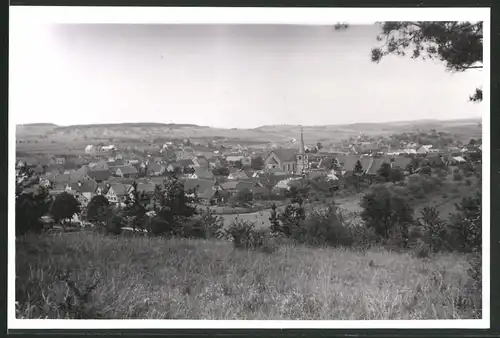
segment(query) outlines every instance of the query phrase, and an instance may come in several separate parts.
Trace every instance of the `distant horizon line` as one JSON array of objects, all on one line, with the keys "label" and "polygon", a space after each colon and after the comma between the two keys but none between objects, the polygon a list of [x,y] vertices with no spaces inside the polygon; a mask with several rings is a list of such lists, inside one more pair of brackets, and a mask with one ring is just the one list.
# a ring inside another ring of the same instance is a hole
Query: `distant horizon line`
[{"label": "distant horizon line", "polygon": [[66,128],[72,127],[99,126],[137,125],[179,126],[206,128],[223,129],[257,129],[267,127],[281,126],[298,127],[308,127],[331,126],[346,126],[360,124],[385,124],[387,123],[392,124],[399,123],[434,122],[457,121],[482,120],[481,116],[478,117],[462,118],[451,119],[453,118],[445,119],[436,119],[427,118],[412,120],[396,120],[392,121],[370,122],[369,121],[333,124],[313,124],[309,125],[305,124],[266,124],[251,128],[229,127],[208,126],[195,124],[196,123],[172,122],[167,123],[165,122],[110,122],[96,123],[80,124],[60,125],[49,122],[40,122],[16,124],[16,126],[52,126]]}]

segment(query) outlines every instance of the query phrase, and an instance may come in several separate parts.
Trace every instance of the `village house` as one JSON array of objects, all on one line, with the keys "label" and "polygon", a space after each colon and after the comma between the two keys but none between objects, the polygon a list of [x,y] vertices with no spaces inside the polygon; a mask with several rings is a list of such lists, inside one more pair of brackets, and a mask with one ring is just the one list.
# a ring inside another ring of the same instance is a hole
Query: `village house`
[{"label": "village house", "polygon": [[423,145],[417,149],[416,152],[418,154],[425,154],[429,153],[431,148],[432,148],[432,145]]},{"label": "village house", "polygon": [[463,163],[467,162],[466,161],[462,156],[450,156],[446,164],[449,165],[457,165]]},{"label": "village house", "polygon": [[97,182],[103,182],[108,180],[112,175],[111,171],[108,169],[104,170],[90,170],[87,174],[88,176]]},{"label": "village house", "polygon": [[107,193],[110,187],[110,184],[106,182],[102,182],[98,183],[95,193],[97,195],[101,195],[105,196]]},{"label": "village house", "polygon": [[193,163],[195,167],[205,167],[205,168],[209,167],[209,163],[207,159],[203,156],[197,156],[193,158],[192,159]]},{"label": "village house", "polygon": [[232,181],[230,182],[226,182],[221,184],[221,188],[226,192],[227,192],[229,196],[233,196],[237,194],[239,192],[245,189],[247,189],[251,191],[252,189],[255,185],[253,182],[242,182]]},{"label": "village house", "polygon": [[227,179],[232,180],[241,180],[248,179],[250,178],[247,173],[243,170],[235,170],[228,175]]},{"label": "village house", "polygon": [[172,163],[171,163],[167,166],[166,171],[170,173],[175,173],[173,172],[180,171],[180,173],[183,169],[182,165],[180,163],[174,162]]},{"label": "village house", "polygon": [[117,183],[119,184],[114,184],[110,186],[106,194],[106,197],[110,203],[121,204],[125,201],[126,197],[130,194],[131,186],[123,184]]},{"label": "village house", "polygon": [[160,176],[164,174],[166,170],[166,169],[163,165],[153,162],[151,163],[149,163],[147,167],[147,175],[150,176]]},{"label": "village house", "polygon": [[264,161],[266,168],[273,169],[279,169],[285,172],[292,172],[297,170],[297,163],[296,154],[297,154],[296,150],[290,149],[276,149],[271,151]]},{"label": "village house", "polygon": [[92,162],[88,165],[91,170],[99,171],[100,170],[108,170],[109,168],[109,167],[106,161],[102,160],[101,160],[97,162]]},{"label": "village house", "polygon": [[188,179],[200,179],[211,180],[215,180],[215,178],[213,174],[210,170],[203,168],[201,168],[199,167],[195,169],[194,173],[188,175]]},{"label": "village house", "polygon": [[55,158],[55,160],[56,164],[60,165],[64,165],[66,162],[66,158],[64,157],[59,157]]},{"label": "village house", "polygon": [[99,149],[103,152],[105,152],[116,151],[117,149],[118,148],[114,145],[109,145],[107,146],[103,146]]},{"label": "village house", "polygon": [[206,204],[210,204],[213,200],[217,198],[216,194],[221,188],[215,181],[202,179],[191,179],[184,182],[184,190],[190,197],[195,195],[191,193],[194,191],[199,198]]},{"label": "village house", "polygon": [[138,172],[136,168],[132,166],[121,166],[115,169],[115,175],[121,177],[125,178],[126,177],[134,177],[138,175]]},{"label": "village house", "polygon": [[86,152],[84,153],[90,154],[94,154],[96,151],[96,147],[93,145],[87,145],[84,150]]},{"label": "village house", "polygon": [[195,168],[195,166],[192,160],[192,159],[188,158],[190,159],[181,159],[177,162],[182,166],[183,169],[191,168]]}]

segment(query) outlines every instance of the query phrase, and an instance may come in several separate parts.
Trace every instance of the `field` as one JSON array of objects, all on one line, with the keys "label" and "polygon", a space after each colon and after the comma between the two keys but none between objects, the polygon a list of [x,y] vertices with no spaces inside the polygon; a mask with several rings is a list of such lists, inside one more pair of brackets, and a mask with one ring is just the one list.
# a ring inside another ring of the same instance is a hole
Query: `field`
[{"label": "field", "polygon": [[[215,319],[456,319],[472,318],[472,312],[461,302],[467,277],[468,264],[462,255],[440,254],[424,261],[409,254],[400,254],[375,249],[364,253],[342,249],[281,246],[279,250],[271,254],[255,251],[242,251],[233,249],[231,243],[224,241],[192,240],[171,240],[143,237],[106,237],[90,232],[21,237],[16,243],[16,299],[18,303],[18,318],[65,318],[74,309],[73,315],[85,318]],[[72,310],[63,306],[65,296],[71,294],[66,283],[58,280],[57,275],[66,270],[80,290],[100,280],[88,300]]]}]

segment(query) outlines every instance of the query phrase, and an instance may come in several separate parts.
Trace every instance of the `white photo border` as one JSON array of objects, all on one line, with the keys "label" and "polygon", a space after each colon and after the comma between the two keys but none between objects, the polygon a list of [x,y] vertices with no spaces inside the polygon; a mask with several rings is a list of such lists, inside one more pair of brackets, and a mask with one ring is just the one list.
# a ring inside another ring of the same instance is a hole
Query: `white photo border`
[{"label": "white photo border", "polygon": [[[10,34],[24,25],[76,23],[85,24],[96,23],[119,24],[278,24],[311,25],[333,25],[339,22],[346,22],[350,24],[372,24],[376,21],[484,21],[483,100],[481,104],[483,108],[482,123],[483,131],[483,153],[488,155],[482,158],[483,220],[482,240],[483,246],[482,264],[483,282],[483,318],[475,320],[404,320],[296,321],[257,320],[253,321],[237,320],[83,320],[37,319],[15,319],[15,196],[15,173],[14,168],[16,148],[15,137],[16,129],[11,111],[9,109],[9,157],[8,186],[10,194],[8,198],[8,284],[7,324],[9,329],[212,329],[302,329],[306,328],[323,329],[407,329],[411,328],[426,329],[485,329],[490,327],[490,156],[490,8],[288,8],[244,8],[198,7],[44,7],[14,6],[10,8]],[[10,78],[16,75],[9,71]]]}]

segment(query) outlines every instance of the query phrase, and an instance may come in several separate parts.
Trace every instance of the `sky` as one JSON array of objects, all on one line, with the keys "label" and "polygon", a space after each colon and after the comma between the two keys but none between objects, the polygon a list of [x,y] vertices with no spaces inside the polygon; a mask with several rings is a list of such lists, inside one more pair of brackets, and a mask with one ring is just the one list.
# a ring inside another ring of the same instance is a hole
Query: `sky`
[{"label": "sky", "polygon": [[248,128],[276,124],[322,125],[364,122],[383,122],[426,119],[453,119],[481,117],[481,105],[468,102],[468,98],[482,82],[482,70],[472,70],[462,73],[448,73],[440,61],[416,61],[406,57],[388,56],[378,64],[371,63],[370,50],[378,44],[376,37],[380,29],[377,25],[357,25],[340,32],[328,26],[272,25],[205,25],[99,24],[37,24],[13,28],[10,38],[10,85],[9,102],[11,118],[16,124],[35,123],[53,123],[61,125],[136,122],[187,123],[227,128]]}]

